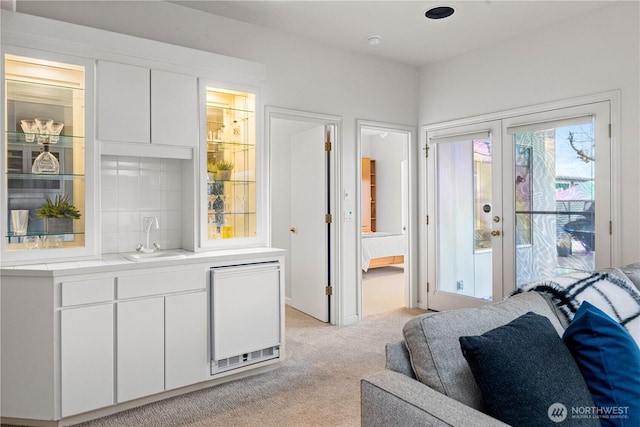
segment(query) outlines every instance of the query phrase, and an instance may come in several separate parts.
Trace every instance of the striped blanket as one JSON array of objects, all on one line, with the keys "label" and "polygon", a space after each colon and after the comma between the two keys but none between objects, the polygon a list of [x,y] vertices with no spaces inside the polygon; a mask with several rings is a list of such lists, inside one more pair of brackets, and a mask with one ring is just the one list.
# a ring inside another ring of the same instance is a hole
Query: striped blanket
[{"label": "striped blanket", "polygon": [[534,291],[549,294],[552,300],[560,312],[565,316],[566,320],[570,322],[583,301],[587,301],[609,315],[627,329],[640,347],[640,293],[634,285],[625,279],[612,274],[599,272],[593,273],[583,272],[576,272],[557,277],[550,280],[539,281],[528,284],[515,291],[514,294],[527,291]]}]

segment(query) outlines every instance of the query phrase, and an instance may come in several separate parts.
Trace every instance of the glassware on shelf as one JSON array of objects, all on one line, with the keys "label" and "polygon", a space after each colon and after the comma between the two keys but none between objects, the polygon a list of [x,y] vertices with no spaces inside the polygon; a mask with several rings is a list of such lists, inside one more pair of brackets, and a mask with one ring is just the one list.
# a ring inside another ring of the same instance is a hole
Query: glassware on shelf
[{"label": "glassware on shelf", "polygon": [[32,174],[60,174],[60,169],[59,162],[54,155],[50,153],[49,148],[49,144],[43,144],[44,148],[44,151],[38,155],[34,161],[32,168]]},{"label": "glassware on shelf", "polygon": [[50,130],[51,130],[50,143],[54,144],[58,142],[60,137],[60,134],[64,125],[63,123],[55,122],[54,121],[51,125]]},{"label": "glassware on shelf", "polygon": [[38,130],[37,139],[38,144],[44,144],[48,142],[51,131],[51,127],[54,121],[51,119],[35,118],[34,120],[36,124]]},{"label": "glassware on shelf", "polygon": [[57,248],[61,246],[62,241],[61,236],[57,235],[48,235],[43,237],[42,242],[43,240],[43,246],[46,248]]},{"label": "glassware on shelf", "polygon": [[231,142],[238,143],[243,143],[242,127],[240,122],[236,120],[233,120],[232,127],[232,128]]},{"label": "glassware on shelf", "polygon": [[39,247],[40,240],[39,236],[26,236],[23,238],[23,242],[26,249],[35,249]]},{"label": "glassware on shelf", "polygon": [[35,140],[36,134],[38,131],[35,120],[21,120],[21,126],[23,131],[25,135],[25,141],[28,142],[34,142]]},{"label": "glassware on shelf", "polygon": [[11,218],[12,224],[13,234],[17,236],[20,235],[26,235],[28,226],[28,218],[29,210],[11,210]]}]

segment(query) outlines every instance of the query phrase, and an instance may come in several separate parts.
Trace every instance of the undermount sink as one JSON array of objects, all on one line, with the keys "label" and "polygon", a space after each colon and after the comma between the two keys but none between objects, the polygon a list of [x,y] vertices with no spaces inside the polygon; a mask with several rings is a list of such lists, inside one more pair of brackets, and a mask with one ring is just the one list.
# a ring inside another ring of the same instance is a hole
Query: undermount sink
[{"label": "undermount sink", "polygon": [[123,254],[124,258],[133,261],[137,262],[146,261],[163,260],[178,259],[186,258],[186,255],[178,252],[170,251],[156,251],[158,252],[144,253],[140,252],[130,253]]}]

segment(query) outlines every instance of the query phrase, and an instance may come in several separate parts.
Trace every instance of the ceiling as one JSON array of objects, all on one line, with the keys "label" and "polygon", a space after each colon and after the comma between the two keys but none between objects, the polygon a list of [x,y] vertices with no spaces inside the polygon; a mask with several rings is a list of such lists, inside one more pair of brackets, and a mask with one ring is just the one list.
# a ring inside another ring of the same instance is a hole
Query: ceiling
[{"label": "ceiling", "polygon": [[[356,1],[275,1],[271,0],[253,1],[237,0],[233,1],[180,0],[171,2],[181,6],[289,33],[306,39],[360,54],[371,55],[416,66],[421,66],[440,61],[528,32],[541,29],[547,26],[607,5],[611,1],[542,1],[493,1],[487,0],[465,1]],[[447,5],[455,9],[455,15],[441,20],[429,20],[424,17],[424,12],[431,7]],[[370,45],[367,38],[378,34],[382,39],[379,45]]]}]

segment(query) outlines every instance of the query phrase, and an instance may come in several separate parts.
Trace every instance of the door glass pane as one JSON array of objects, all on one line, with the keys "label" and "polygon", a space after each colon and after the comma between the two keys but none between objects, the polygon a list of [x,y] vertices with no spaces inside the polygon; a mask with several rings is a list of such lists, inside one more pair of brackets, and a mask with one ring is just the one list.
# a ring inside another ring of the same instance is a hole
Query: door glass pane
[{"label": "door glass pane", "polygon": [[83,66],[6,54],[5,59],[5,88],[4,97],[6,130],[5,135],[6,176],[7,186],[5,193],[7,208],[5,218],[7,222],[6,247],[8,251],[14,251],[74,248],[85,247],[85,70]]},{"label": "door glass pane", "polygon": [[595,230],[594,224],[595,190],[594,124],[592,118],[586,118],[585,123],[564,125],[560,124],[549,128],[514,133],[515,157],[516,272],[518,287],[530,282],[576,270],[594,270]]},{"label": "door glass pane", "polygon": [[491,140],[488,138],[437,143],[436,173],[437,179],[437,245],[438,273],[437,286],[439,290],[487,300],[492,299],[492,169]]},{"label": "door glass pane", "polygon": [[207,135],[207,237],[210,241],[220,239],[236,239],[256,237],[257,231],[256,184],[256,149],[255,94],[210,87],[206,87]]}]

